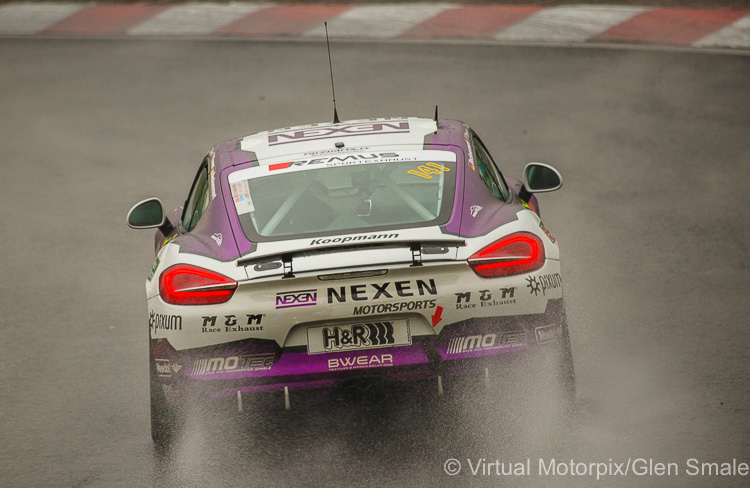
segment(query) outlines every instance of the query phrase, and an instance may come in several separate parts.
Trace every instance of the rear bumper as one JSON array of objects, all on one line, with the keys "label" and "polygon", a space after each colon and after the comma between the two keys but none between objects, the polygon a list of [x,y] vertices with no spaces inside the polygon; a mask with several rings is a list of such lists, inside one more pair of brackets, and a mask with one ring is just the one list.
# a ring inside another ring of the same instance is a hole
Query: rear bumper
[{"label": "rear bumper", "polygon": [[480,374],[500,370],[523,367],[543,350],[557,347],[565,334],[566,321],[562,299],[549,301],[545,314],[467,320],[446,326],[439,335],[413,337],[412,345],[387,348],[324,354],[308,354],[305,347],[283,349],[271,341],[243,341],[204,348],[177,351],[164,339],[152,340],[157,380],[166,392],[170,403],[177,404],[188,395],[204,401],[231,399],[248,395],[261,397],[309,391],[334,391],[340,386],[361,378],[378,378],[394,384],[422,384],[445,377]]}]

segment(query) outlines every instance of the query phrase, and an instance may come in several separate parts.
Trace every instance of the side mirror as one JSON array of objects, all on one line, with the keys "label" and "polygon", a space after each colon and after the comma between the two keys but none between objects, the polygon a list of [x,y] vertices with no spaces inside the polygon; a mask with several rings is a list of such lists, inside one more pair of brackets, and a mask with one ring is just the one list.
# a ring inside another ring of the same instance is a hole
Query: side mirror
[{"label": "side mirror", "polygon": [[546,192],[554,191],[558,189],[562,186],[562,177],[558,170],[551,166],[543,163],[533,162],[526,165],[523,174],[523,186],[525,191],[529,193]]},{"label": "side mirror", "polygon": [[149,198],[134,205],[130,210],[127,216],[127,223],[129,227],[136,229],[140,229],[161,228],[165,223],[166,218],[161,201],[157,198]]}]

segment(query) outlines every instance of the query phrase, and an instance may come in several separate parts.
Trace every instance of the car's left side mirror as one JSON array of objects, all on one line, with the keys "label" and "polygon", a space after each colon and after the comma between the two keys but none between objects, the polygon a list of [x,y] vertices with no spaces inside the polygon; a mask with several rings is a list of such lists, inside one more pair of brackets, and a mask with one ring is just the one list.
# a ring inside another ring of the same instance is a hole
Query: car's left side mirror
[{"label": "car's left side mirror", "polygon": [[161,201],[157,198],[149,198],[134,205],[127,214],[127,223],[129,227],[136,229],[140,229],[161,228],[165,223],[166,218]]},{"label": "car's left side mirror", "polygon": [[558,170],[551,166],[543,163],[533,162],[526,165],[523,174],[523,185],[525,190],[530,193],[548,192],[558,190],[562,185],[562,177]]}]

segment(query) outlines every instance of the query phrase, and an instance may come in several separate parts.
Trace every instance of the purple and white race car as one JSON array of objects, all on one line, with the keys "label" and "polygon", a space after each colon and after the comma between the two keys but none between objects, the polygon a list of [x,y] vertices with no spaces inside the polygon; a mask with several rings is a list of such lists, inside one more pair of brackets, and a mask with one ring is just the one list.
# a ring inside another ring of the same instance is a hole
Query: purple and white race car
[{"label": "purple and white race car", "polygon": [[183,207],[166,215],[159,199],[151,198],[133,206],[127,218],[132,228],[156,228],[156,258],[146,283],[150,336],[152,436],[158,444],[171,441],[186,403],[224,402],[241,411],[260,399],[278,401],[279,408],[291,409],[306,392],[329,393],[351,384],[426,385],[439,396],[450,382],[471,375],[490,380],[511,368],[530,368],[544,355],[556,358],[545,374],[559,378],[568,401],[574,402],[574,373],[564,309],[558,244],[542,222],[535,193],[557,190],[563,182],[558,171],[545,164],[529,163],[521,180],[504,176],[477,135],[463,122],[445,119],[387,118],[307,125],[262,132],[217,144],[203,159]]}]

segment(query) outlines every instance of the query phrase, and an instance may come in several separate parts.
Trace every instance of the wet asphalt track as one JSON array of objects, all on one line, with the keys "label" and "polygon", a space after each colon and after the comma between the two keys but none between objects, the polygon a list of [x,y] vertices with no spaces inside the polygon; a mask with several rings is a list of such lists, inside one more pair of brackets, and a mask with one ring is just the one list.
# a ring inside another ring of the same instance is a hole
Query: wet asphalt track
[{"label": "wet asphalt track", "polygon": [[[0,478],[2,486],[275,486],[288,484],[397,486],[408,485],[746,487],[750,477],[688,476],[686,461],[750,463],[749,240],[750,166],[750,56],[612,49],[406,44],[335,43],[332,47],[340,116],[347,119],[394,115],[432,115],[436,103],[443,117],[464,119],[476,128],[508,174],[518,176],[527,160],[556,164],[566,180],[562,191],[539,197],[545,223],[562,245],[567,306],[578,376],[580,412],[573,424],[553,434],[537,414],[516,411],[477,419],[475,405],[460,403],[446,416],[429,419],[423,409],[398,408],[377,420],[358,413],[281,417],[251,428],[257,440],[229,433],[219,412],[204,412],[211,421],[199,426],[170,456],[156,456],[151,447],[148,414],[147,316],[142,286],[152,262],[151,233],[131,231],[123,223],[130,204],[155,194],[171,207],[181,203],[204,152],[217,141],[265,129],[332,118],[325,46],[317,42],[301,43],[7,39],[0,41],[0,141],[3,175],[0,179],[0,268]],[[539,459],[590,463],[641,459],[678,464],[679,476],[556,477],[538,476]],[[466,459],[531,463],[529,476],[472,476]],[[465,466],[460,476],[448,477],[442,463],[455,456]],[[211,441],[212,429],[224,430],[223,440]]]}]

